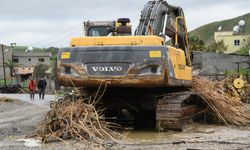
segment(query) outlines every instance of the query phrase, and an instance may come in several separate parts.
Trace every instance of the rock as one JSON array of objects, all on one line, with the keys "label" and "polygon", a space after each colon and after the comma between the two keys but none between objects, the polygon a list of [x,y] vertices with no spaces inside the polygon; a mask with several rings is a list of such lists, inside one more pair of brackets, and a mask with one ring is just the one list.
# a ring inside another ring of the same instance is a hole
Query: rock
[{"label": "rock", "polygon": [[12,127],[12,131],[16,133],[21,133],[21,130],[15,127]]}]

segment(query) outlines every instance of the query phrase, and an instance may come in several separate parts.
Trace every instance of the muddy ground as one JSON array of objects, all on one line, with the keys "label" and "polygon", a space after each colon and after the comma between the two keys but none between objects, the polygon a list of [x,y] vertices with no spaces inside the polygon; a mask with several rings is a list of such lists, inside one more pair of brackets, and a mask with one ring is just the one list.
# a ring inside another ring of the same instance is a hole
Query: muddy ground
[{"label": "muddy ground", "polygon": [[46,144],[42,144],[39,139],[26,139],[25,135],[32,133],[49,109],[49,104],[51,100],[55,100],[55,96],[48,96],[43,100],[36,99],[32,101],[29,99],[28,95],[4,95],[0,94],[0,149],[3,150],[15,149],[19,150],[26,149],[38,150],[43,149],[56,149],[60,150],[83,149],[123,149],[128,150],[133,149],[135,150],[146,149],[150,150],[155,149],[227,149],[250,149],[250,129],[245,127],[244,128],[228,127],[219,125],[192,124],[187,126],[184,132],[175,132],[171,131],[162,133],[158,133],[153,131],[123,131],[123,134],[131,139],[128,141],[119,141],[116,143],[108,143],[106,147],[102,147],[95,145],[91,145],[75,141],[57,142]]}]

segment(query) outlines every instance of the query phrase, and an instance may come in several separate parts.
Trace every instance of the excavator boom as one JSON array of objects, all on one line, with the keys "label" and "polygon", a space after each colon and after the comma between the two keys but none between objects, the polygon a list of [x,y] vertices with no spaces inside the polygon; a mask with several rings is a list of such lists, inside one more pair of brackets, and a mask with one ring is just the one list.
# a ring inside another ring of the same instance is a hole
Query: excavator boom
[{"label": "excavator boom", "polygon": [[191,66],[190,55],[188,47],[188,40],[186,24],[184,13],[182,8],[173,6],[168,4],[166,1],[160,0],[158,1],[149,1],[145,6],[141,13],[140,20],[139,24],[135,32],[136,37],[137,36],[148,35],[154,35],[162,37],[166,42],[169,41],[176,47],[181,49],[185,51],[186,59],[187,62],[189,66]]}]

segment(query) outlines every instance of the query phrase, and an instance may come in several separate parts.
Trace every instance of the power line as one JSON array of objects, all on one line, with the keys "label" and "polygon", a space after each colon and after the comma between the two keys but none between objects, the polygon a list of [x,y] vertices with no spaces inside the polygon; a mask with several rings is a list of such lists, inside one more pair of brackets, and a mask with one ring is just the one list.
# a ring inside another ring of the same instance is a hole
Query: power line
[{"label": "power line", "polygon": [[51,41],[47,42],[48,43],[51,45],[57,45],[58,43],[61,44],[59,43],[63,44],[62,43],[66,44],[64,43],[69,43],[69,39],[70,41],[69,37],[72,37],[75,33],[75,31],[73,30],[71,31],[66,33],[62,36],[58,37],[55,39]]},{"label": "power line", "polygon": [[58,37],[62,37],[66,35],[64,34],[68,34],[68,32],[72,32],[76,30],[77,28],[75,27],[78,27],[83,23],[79,24],[78,24],[72,27],[68,28],[65,30],[61,32],[51,35],[46,38],[43,39],[39,41],[34,42],[30,44],[27,45],[40,45],[44,44],[51,39],[53,40],[54,39]]}]

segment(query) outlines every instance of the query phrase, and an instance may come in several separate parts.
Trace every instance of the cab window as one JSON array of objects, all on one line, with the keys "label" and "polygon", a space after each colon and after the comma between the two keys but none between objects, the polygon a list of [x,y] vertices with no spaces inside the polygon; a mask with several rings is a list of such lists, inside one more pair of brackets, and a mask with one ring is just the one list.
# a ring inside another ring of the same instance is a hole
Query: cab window
[{"label": "cab window", "polygon": [[111,28],[108,26],[101,26],[99,27],[91,27],[88,31],[88,36],[107,36],[103,34],[106,32],[107,32],[108,28],[109,29]]}]

